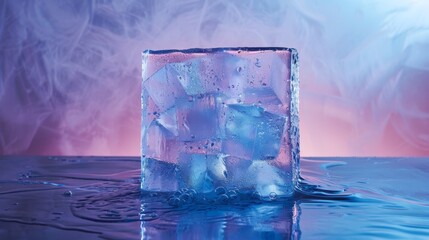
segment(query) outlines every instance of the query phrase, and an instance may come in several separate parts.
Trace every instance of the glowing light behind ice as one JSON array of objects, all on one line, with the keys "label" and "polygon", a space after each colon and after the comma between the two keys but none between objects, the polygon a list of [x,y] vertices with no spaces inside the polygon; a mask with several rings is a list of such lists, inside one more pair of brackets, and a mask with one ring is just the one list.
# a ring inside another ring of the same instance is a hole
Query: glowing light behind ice
[{"label": "glowing light behind ice", "polygon": [[0,1],[0,154],[114,155],[139,155],[141,51],[145,49],[240,46],[281,46],[298,48],[301,58],[301,155],[429,155],[429,54],[429,18],[426,12],[429,7],[428,1],[375,0],[371,1],[207,1],[188,0],[142,1],[9,1]]}]

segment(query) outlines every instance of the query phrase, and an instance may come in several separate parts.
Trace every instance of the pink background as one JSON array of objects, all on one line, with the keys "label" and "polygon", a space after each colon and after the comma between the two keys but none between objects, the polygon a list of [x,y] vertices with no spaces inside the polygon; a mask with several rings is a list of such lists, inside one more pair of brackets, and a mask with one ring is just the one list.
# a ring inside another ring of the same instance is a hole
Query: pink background
[{"label": "pink background", "polygon": [[429,156],[429,42],[429,2],[421,0],[303,1],[285,1],[281,0],[259,1],[166,0],[160,1],[61,1],[3,0],[0,4],[0,154],[87,155],[139,155],[140,133],[140,105],[141,51],[145,49],[162,49],[203,47],[266,46],[295,47],[300,54],[301,101],[301,143],[303,156]]}]

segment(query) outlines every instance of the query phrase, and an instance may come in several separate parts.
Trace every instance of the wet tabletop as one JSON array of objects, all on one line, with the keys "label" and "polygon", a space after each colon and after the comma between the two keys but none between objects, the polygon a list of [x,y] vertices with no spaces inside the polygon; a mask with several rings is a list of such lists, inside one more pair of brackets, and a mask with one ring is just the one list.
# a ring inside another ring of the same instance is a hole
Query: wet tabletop
[{"label": "wet tabletop", "polygon": [[429,235],[429,158],[301,158],[302,185],[299,192],[291,200],[255,201],[244,200],[226,204],[189,204],[181,206],[170,206],[164,194],[140,193],[140,159],[136,157],[17,157],[0,157],[0,239],[198,239],[378,239],[427,239]]}]

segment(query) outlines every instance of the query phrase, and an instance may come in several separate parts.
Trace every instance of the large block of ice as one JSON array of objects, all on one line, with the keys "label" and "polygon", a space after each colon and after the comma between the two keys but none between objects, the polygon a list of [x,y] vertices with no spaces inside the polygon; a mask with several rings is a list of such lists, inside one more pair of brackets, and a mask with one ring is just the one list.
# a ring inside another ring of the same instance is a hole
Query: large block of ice
[{"label": "large block of ice", "polygon": [[271,195],[290,197],[298,177],[299,158],[298,75],[298,59],[296,50],[285,48],[232,48],[228,49],[202,49],[145,51],[143,55],[142,110],[142,189],[150,191],[175,191],[181,188],[191,188],[202,194],[207,194],[220,187],[234,189],[241,191],[257,191],[263,198]]}]

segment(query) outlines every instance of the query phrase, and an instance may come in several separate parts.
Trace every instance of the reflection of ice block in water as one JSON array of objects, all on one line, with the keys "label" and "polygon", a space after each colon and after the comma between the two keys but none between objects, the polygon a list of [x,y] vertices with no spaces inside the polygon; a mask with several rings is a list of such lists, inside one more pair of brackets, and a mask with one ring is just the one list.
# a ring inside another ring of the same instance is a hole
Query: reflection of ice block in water
[{"label": "reflection of ice block in water", "polygon": [[271,195],[290,196],[297,181],[299,157],[298,96],[298,65],[297,54],[294,49],[280,48],[239,48],[235,49],[201,49],[154,51],[146,51],[143,56],[142,115],[142,189],[153,191],[174,191],[180,188],[192,188],[202,193],[207,193],[220,186],[249,191],[257,191],[263,197]]}]

